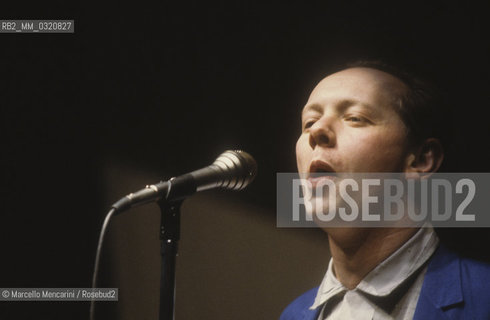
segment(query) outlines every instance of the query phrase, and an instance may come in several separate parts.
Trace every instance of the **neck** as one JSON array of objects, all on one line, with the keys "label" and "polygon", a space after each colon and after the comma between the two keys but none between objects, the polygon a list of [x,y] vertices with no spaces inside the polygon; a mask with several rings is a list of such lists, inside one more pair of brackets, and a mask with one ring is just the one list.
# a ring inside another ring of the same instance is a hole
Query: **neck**
[{"label": "neck", "polygon": [[333,228],[327,230],[329,241],[331,254],[333,259],[334,273],[337,279],[348,289],[354,289],[367,274],[404,244],[409,238],[415,234],[418,229],[414,228]]}]

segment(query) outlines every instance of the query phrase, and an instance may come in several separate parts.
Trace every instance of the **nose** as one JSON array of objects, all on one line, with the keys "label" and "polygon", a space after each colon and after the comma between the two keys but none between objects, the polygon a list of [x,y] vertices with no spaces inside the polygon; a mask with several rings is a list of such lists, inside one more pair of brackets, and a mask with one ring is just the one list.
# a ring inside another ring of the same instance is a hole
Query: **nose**
[{"label": "nose", "polygon": [[324,116],[322,119],[320,119],[313,124],[310,129],[310,133],[309,142],[311,147],[315,149],[315,146],[328,147],[333,147],[335,144],[335,140],[336,136],[333,130],[331,120]]}]

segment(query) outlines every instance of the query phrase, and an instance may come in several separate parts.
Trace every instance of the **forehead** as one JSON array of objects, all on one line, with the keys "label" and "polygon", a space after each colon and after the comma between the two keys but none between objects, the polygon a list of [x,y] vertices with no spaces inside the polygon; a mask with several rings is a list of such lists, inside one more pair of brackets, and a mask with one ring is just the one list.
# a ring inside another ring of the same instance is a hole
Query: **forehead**
[{"label": "forehead", "polygon": [[318,83],[310,95],[307,105],[316,104],[325,105],[331,103],[346,101],[357,101],[369,105],[380,106],[378,107],[387,106],[399,102],[399,97],[405,92],[406,88],[405,84],[400,80],[394,76],[379,70],[368,68],[349,68],[328,76]]}]

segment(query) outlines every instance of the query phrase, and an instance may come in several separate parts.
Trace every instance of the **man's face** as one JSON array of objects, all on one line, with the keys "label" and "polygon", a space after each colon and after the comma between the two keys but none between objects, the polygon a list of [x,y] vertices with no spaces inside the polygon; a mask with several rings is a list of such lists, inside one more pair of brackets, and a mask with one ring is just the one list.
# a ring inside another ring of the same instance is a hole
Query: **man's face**
[{"label": "man's face", "polygon": [[397,97],[406,90],[404,84],[398,79],[384,72],[367,68],[352,68],[338,72],[323,79],[312,92],[302,114],[302,132],[296,144],[297,165],[299,173],[322,172],[402,172],[407,168],[408,146],[407,129],[400,117],[395,110],[396,106],[400,103]]}]

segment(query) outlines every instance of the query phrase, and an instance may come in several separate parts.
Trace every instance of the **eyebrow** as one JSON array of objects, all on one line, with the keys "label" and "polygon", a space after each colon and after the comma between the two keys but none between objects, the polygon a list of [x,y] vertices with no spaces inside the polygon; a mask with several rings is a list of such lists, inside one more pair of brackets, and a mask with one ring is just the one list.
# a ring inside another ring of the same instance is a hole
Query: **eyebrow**
[{"label": "eyebrow", "polygon": [[[355,105],[359,105],[366,108],[371,110],[375,112],[376,108],[369,104],[353,99],[343,99],[336,102],[334,104],[335,106],[343,110]],[[319,113],[323,113],[323,107],[322,105],[317,103],[313,103],[305,106],[302,112],[302,115],[310,111],[318,112]]]},{"label": "eyebrow", "polygon": [[302,111],[302,115],[310,111],[314,111],[320,113],[324,112],[323,111],[323,107],[320,105],[316,103],[314,103],[305,106]]}]

